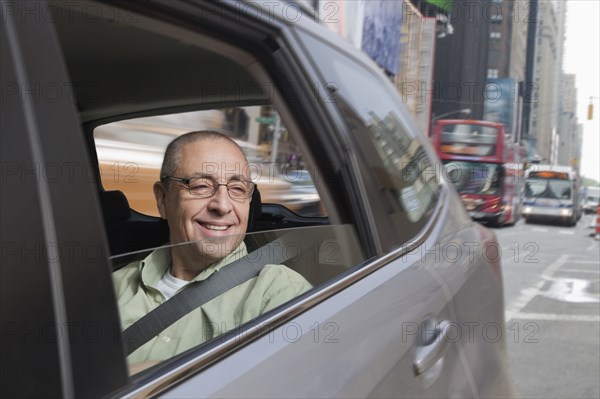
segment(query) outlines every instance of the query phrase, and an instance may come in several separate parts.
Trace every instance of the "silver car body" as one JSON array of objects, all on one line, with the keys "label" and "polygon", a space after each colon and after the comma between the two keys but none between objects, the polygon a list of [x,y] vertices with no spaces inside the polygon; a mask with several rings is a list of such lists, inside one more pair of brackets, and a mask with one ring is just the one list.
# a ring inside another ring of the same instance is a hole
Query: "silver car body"
[{"label": "silver car body", "polygon": [[[342,105],[317,99],[289,106],[280,90],[273,91],[272,100],[287,121],[302,121],[291,112],[302,112],[320,123],[311,124],[332,148],[331,168],[338,170],[348,205],[329,214],[331,223],[352,219],[368,259],[321,283],[315,289],[234,332],[134,376],[128,377],[118,327],[118,313],[111,281],[107,239],[97,192],[97,182],[76,171],[72,181],[28,180],[8,169],[3,183],[2,226],[3,245],[2,308],[3,338],[2,359],[2,396],[36,396],[42,392],[52,396],[195,397],[406,397],[414,398],[479,397],[511,397],[506,358],[500,249],[492,232],[470,220],[454,188],[440,181],[429,214],[414,232],[395,227],[381,203],[384,194],[374,187],[381,170],[369,166],[376,149],[360,147]],[[127,116],[185,108],[187,97],[179,103],[170,100],[186,93],[186,87],[137,87],[143,95],[127,102],[127,93],[97,98],[81,96],[81,86],[90,81],[102,87],[111,85],[98,76],[112,65],[97,65],[98,69],[78,67],[87,61],[76,51],[107,53],[121,42],[138,37],[138,26],[193,44],[197,34],[220,35],[243,58],[246,52],[236,48],[236,40],[254,41],[271,50],[254,59],[282,68],[273,75],[298,79],[309,76],[332,94],[323,64],[327,61],[312,51],[318,42],[349,59],[344,65],[366,70],[375,86],[363,87],[393,94],[394,88],[370,59],[309,18],[290,18],[275,12],[271,2],[126,2],[78,3],[78,10],[101,10],[116,31],[131,33],[130,37],[104,35],[102,22],[96,25],[75,12],[72,20],[66,14],[34,20],[14,2],[2,1],[2,82],[19,84],[8,87],[2,113],[2,161],[16,166],[20,162],[94,165],[95,152],[81,134],[102,121],[120,120]],[[412,137],[411,154],[421,148],[420,155],[439,165],[439,161],[395,94],[388,95],[402,127]],[[63,83],[76,90],[78,101],[63,95],[57,102],[43,95],[35,99],[18,85]],[[70,326],[47,339],[27,326]],[[44,242],[51,255],[32,258],[26,245]],[[60,252],[55,249],[75,242],[74,248],[99,248],[99,255],[90,259],[88,251]],[[333,204],[338,197],[333,187],[317,184],[322,198]],[[39,13],[71,7],[69,2],[60,2],[60,8],[41,1]],[[102,333],[86,338],[84,326],[96,326]],[[218,49],[220,42],[206,39],[205,46]],[[147,81],[143,71],[137,69],[137,83]],[[160,43],[147,43],[144,52],[160,47]],[[106,40],[105,47],[89,45],[97,40]],[[340,76],[339,91],[343,96],[346,87]],[[258,75],[265,72],[249,64],[248,68]],[[176,84],[176,76],[163,76]],[[283,10],[289,3],[276,3]]]}]

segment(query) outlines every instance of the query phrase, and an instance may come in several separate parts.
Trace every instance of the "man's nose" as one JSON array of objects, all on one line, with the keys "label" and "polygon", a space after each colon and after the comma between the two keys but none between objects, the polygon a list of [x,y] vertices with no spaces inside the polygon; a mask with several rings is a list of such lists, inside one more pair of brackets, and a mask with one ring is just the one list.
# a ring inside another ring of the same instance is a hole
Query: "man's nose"
[{"label": "man's nose", "polygon": [[210,199],[208,206],[209,210],[217,212],[220,214],[224,214],[228,213],[233,210],[233,206],[226,186],[222,185],[217,188],[217,189],[214,195]]}]

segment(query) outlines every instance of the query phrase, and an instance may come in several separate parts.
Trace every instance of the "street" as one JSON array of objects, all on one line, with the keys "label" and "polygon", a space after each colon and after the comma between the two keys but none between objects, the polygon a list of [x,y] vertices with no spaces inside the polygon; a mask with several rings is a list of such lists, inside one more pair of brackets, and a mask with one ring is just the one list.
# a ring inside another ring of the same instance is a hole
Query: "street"
[{"label": "street", "polygon": [[515,226],[495,229],[502,251],[506,317],[506,334],[510,367],[517,398],[600,398],[600,302],[599,289],[600,267],[600,242],[589,235],[595,231],[587,227],[594,215],[584,215],[577,225],[572,228],[546,224],[525,224],[522,219]]}]

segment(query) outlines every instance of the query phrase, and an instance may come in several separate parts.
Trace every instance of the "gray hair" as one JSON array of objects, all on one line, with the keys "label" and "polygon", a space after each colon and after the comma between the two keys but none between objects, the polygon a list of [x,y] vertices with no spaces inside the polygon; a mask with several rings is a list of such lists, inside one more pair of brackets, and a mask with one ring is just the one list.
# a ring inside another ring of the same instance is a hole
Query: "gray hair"
[{"label": "gray hair", "polygon": [[184,134],[174,139],[167,147],[164,157],[160,173],[160,177],[173,175],[177,169],[180,163],[182,155],[182,148],[186,145],[197,141],[206,140],[225,140],[230,142],[237,147],[247,163],[248,161],[244,152],[237,142],[236,142],[230,137],[222,133],[212,130],[203,130],[201,131],[195,131]]}]

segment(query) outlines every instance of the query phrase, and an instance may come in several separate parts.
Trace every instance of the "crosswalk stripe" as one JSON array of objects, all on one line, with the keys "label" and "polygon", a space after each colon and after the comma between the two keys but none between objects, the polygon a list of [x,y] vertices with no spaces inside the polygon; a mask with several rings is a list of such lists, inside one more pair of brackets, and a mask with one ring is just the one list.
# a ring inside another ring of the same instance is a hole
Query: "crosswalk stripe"
[{"label": "crosswalk stripe", "polygon": [[[511,319],[535,320],[540,321],[564,321],[587,322],[600,322],[600,316],[596,315],[582,315],[564,314],[542,313],[511,313]],[[507,319],[508,322],[508,316]]]}]

